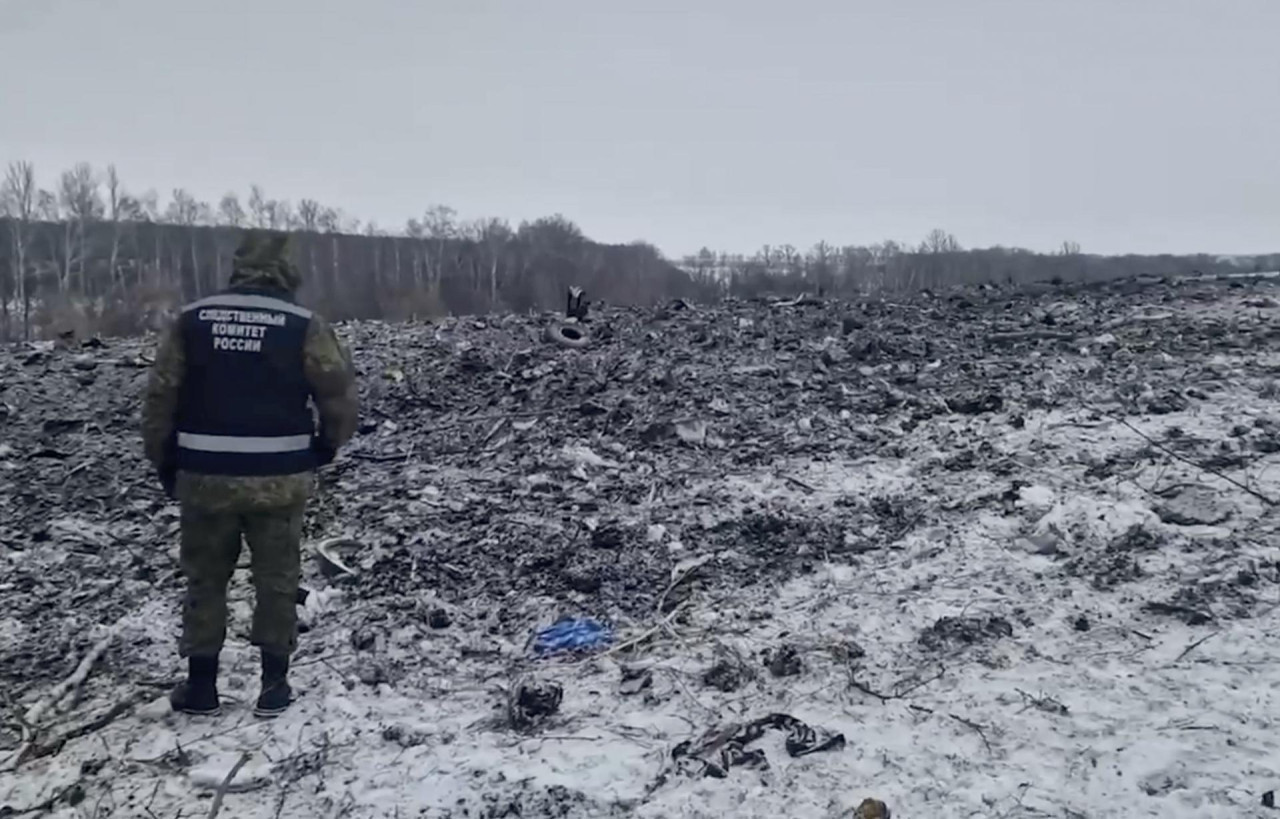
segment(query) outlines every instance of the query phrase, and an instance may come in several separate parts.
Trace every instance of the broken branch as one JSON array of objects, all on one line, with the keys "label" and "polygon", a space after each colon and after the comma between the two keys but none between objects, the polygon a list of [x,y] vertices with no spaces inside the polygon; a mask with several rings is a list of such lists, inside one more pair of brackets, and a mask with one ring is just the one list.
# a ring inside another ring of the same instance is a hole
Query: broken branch
[{"label": "broken branch", "polygon": [[208,815],[208,819],[216,819],[222,805],[223,800],[229,788],[231,783],[244,765],[250,760],[250,753],[244,752],[230,770],[217,789],[210,811]]},{"label": "broken branch", "polygon": [[941,678],[945,673],[945,667],[939,670],[937,674],[932,677],[917,681],[905,689],[897,690],[899,686],[895,685],[895,693],[886,695],[871,688],[850,675],[849,683],[851,687],[863,693],[876,698],[886,703],[892,700],[903,699],[909,694]]},{"label": "broken branch", "polygon": [[74,672],[28,710],[23,719],[24,728],[30,732],[17,750],[12,753],[0,768],[0,772],[15,771],[33,750],[39,721],[47,711],[56,707],[67,695],[76,690],[84,683],[93,667],[116,637],[117,630],[114,626],[108,633],[93,646],[80,662]]},{"label": "broken branch", "polygon": [[1171,666],[1180,661],[1201,645],[1222,632],[1219,630],[1211,633],[1191,643],[1168,665]]},{"label": "broken branch", "polygon": [[[994,755],[993,749],[982,726],[973,721],[954,713],[947,712],[945,715],[959,722],[977,733],[983,742],[988,753]],[[933,709],[913,704],[909,704],[909,708],[915,711],[925,713],[931,715],[938,713]]]},{"label": "broken branch", "polygon": [[1280,502],[1254,489],[1243,482],[1226,474],[1220,470],[1196,462],[1164,445],[1131,424],[1128,420],[1110,413],[1103,413],[1110,417],[1144,439],[1151,446],[1167,455],[1204,472],[1215,476],[1238,488],[1270,506],[1280,506]]}]

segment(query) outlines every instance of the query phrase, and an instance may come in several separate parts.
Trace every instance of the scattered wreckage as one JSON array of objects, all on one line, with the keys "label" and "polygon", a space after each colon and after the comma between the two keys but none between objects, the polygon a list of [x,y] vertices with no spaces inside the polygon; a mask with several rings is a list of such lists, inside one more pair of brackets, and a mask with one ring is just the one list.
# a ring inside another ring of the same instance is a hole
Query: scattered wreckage
[{"label": "scattered wreckage", "polygon": [[[588,309],[581,289],[570,289],[564,315],[462,317],[424,324],[355,323],[341,326],[360,372],[365,421],[353,445],[321,477],[307,527],[310,549],[300,667],[312,669],[339,722],[316,710],[326,741],[282,754],[272,766],[216,770],[298,804],[294,815],[322,815],[320,803],[288,786],[338,763],[341,740],[380,765],[433,748],[458,757],[486,731],[530,741],[599,744],[611,728],[664,753],[669,766],[648,769],[629,807],[600,795],[455,773],[469,815],[549,815],[572,808],[619,816],[641,804],[675,805],[690,775],[818,812],[810,795],[766,795],[770,754],[796,760],[787,775],[816,777],[877,737],[776,701],[834,686],[860,710],[902,704],[903,719],[940,721],[921,730],[954,732],[970,753],[997,754],[1000,734],[959,705],[908,700],[968,661],[999,669],[1014,661],[1000,652],[1035,625],[1033,611],[939,612],[897,644],[822,632],[817,624],[830,591],[784,602],[776,589],[815,576],[878,580],[948,556],[959,520],[1027,518],[1008,543],[1050,581],[1111,599],[1119,590],[1156,589],[1157,598],[1125,597],[1116,610],[1187,628],[1217,627],[1261,613],[1277,579],[1276,564],[1250,558],[1235,525],[1280,500],[1259,474],[1264,459],[1280,454],[1280,422],[1252,414],[1214,435],[1189,425],[1189,412],[1231,394],[1280,395],[1266,352],[1276,344],[1270,286],[1187,282],[1118,290],[1031,293],[988,288],[852,303],[817,297]],[[139,741],[151,731],[145,695],[166,672],[181,583],[173,556],[178,519],[142,461],[136,434],[138,399],[153,342],[149,339],[94,339],[75,345],[15,345],[0,355],[0,686],[19,710],[0,732],[0,756],[16,762],[0,781],[14,810],[79,798],[147,799],[163,767],[89,758],[89,739]],[[1055,500],[1042,484],[1046,469],[1107,490],[1138,479],[1150,497],[1133,527],[1095,537],[1096,518]],[[887,816],[914,793],[873,780],[849,784],[843,816]],[[1181,536],[1235,538],[1233,546],[1196,551],[1209,574],[1191,581],[1159,562]],[[849,463],[894,462],[911,474],[906,490],[881,477],[849,484]],[[1130,442],[1071,451],[1053,435],[1107,429]],[[1102,639],[1104,616],[1089,610],[1064,619],[1071,639]],[[449,728],[426,727],[386,710],[417,697]],[[1075,711],[1044,693],[1027,693],[1025,708],[1046,718],[1068,720]],[[165,771],[213,769],[193,751],[156,750]],[[651,710],[688,723],[681,730],[613,724]],[[925,593],[948,577],[919,575],[895,594]],[[1052,595],[1031,587],[1020,592],[1043,611]],[[911,660],[926,670],[902,679],[890,671]],[[728,713],[722,705],[749,699],[753,711]],[[55,782],[60,760],[80,767]]]}]

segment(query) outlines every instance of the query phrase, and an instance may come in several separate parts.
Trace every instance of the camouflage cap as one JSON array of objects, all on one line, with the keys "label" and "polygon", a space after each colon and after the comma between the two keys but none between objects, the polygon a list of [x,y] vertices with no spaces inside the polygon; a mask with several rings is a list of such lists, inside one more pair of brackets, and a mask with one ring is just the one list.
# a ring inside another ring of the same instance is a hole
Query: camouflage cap
[{"label": "camouflage cap", "polygon": [[289,257],[289,234],[281,231],[250,230],[245,233],[233,259],[230,285],[234,287],[258,287],[270,289],[282,289],[291,293],[297,290],[301,283],[301,274]]}]

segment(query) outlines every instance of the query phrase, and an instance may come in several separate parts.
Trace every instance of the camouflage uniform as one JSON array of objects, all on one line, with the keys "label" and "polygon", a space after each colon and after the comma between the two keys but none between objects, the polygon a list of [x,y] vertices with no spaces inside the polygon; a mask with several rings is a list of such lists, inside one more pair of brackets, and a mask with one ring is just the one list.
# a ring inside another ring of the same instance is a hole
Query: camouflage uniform
[{"label": "camouflage uniform", "polygon": [[[206,659],[215,664],[225,638],[227,610],[226,590],[240,554],[242,535],[249,545],[256,596],[251,642],[263,650],[264,671],[268,656],[287,660],[296,647],[296,600],[300,570],[300,544],[304,507],[313,487],[314,473],[239,476],[175,471],[173,457],[181,390],[188,373],[179,323],[174,322],[161,337],[145,394],[142,429],[146,455],[181,504],[181,569],[188,582],[182,617],[181,656]],[[306,381],[320,419],[318,445],[331,456],[353,436],[358,421],[358,399],[351,359],[327,322],[313,313],[306,328],[302,357]],[[234,257],[230,288],[292,295],[301,283],[297,269],[287,259],[286,237],[251,232]]]}]

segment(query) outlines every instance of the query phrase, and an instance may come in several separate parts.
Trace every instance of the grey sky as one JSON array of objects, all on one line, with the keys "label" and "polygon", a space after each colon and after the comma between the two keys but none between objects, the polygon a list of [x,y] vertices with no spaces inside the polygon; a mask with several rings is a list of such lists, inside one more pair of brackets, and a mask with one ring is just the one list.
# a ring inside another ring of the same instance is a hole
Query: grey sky
[{"label": "grey sky", "polygon": [[650,240],[671,256],[711,248],[749,252],[766,243],[917,241],[935,225],[951,230],[966,247],[1002,244],[1049,249],[1070,238],[1090,252],[1280,251],[1280,0],[410,0],[0,0],[0,159],[31,158],[44,185],[73,161],[115,162],[131,189],[186,187],[208,201],[257,181],[275,198],[315,198],[391,228],[435,202],[453,205],[464,218],[495,214],[514,221],[561,211],[601,241]]}]

